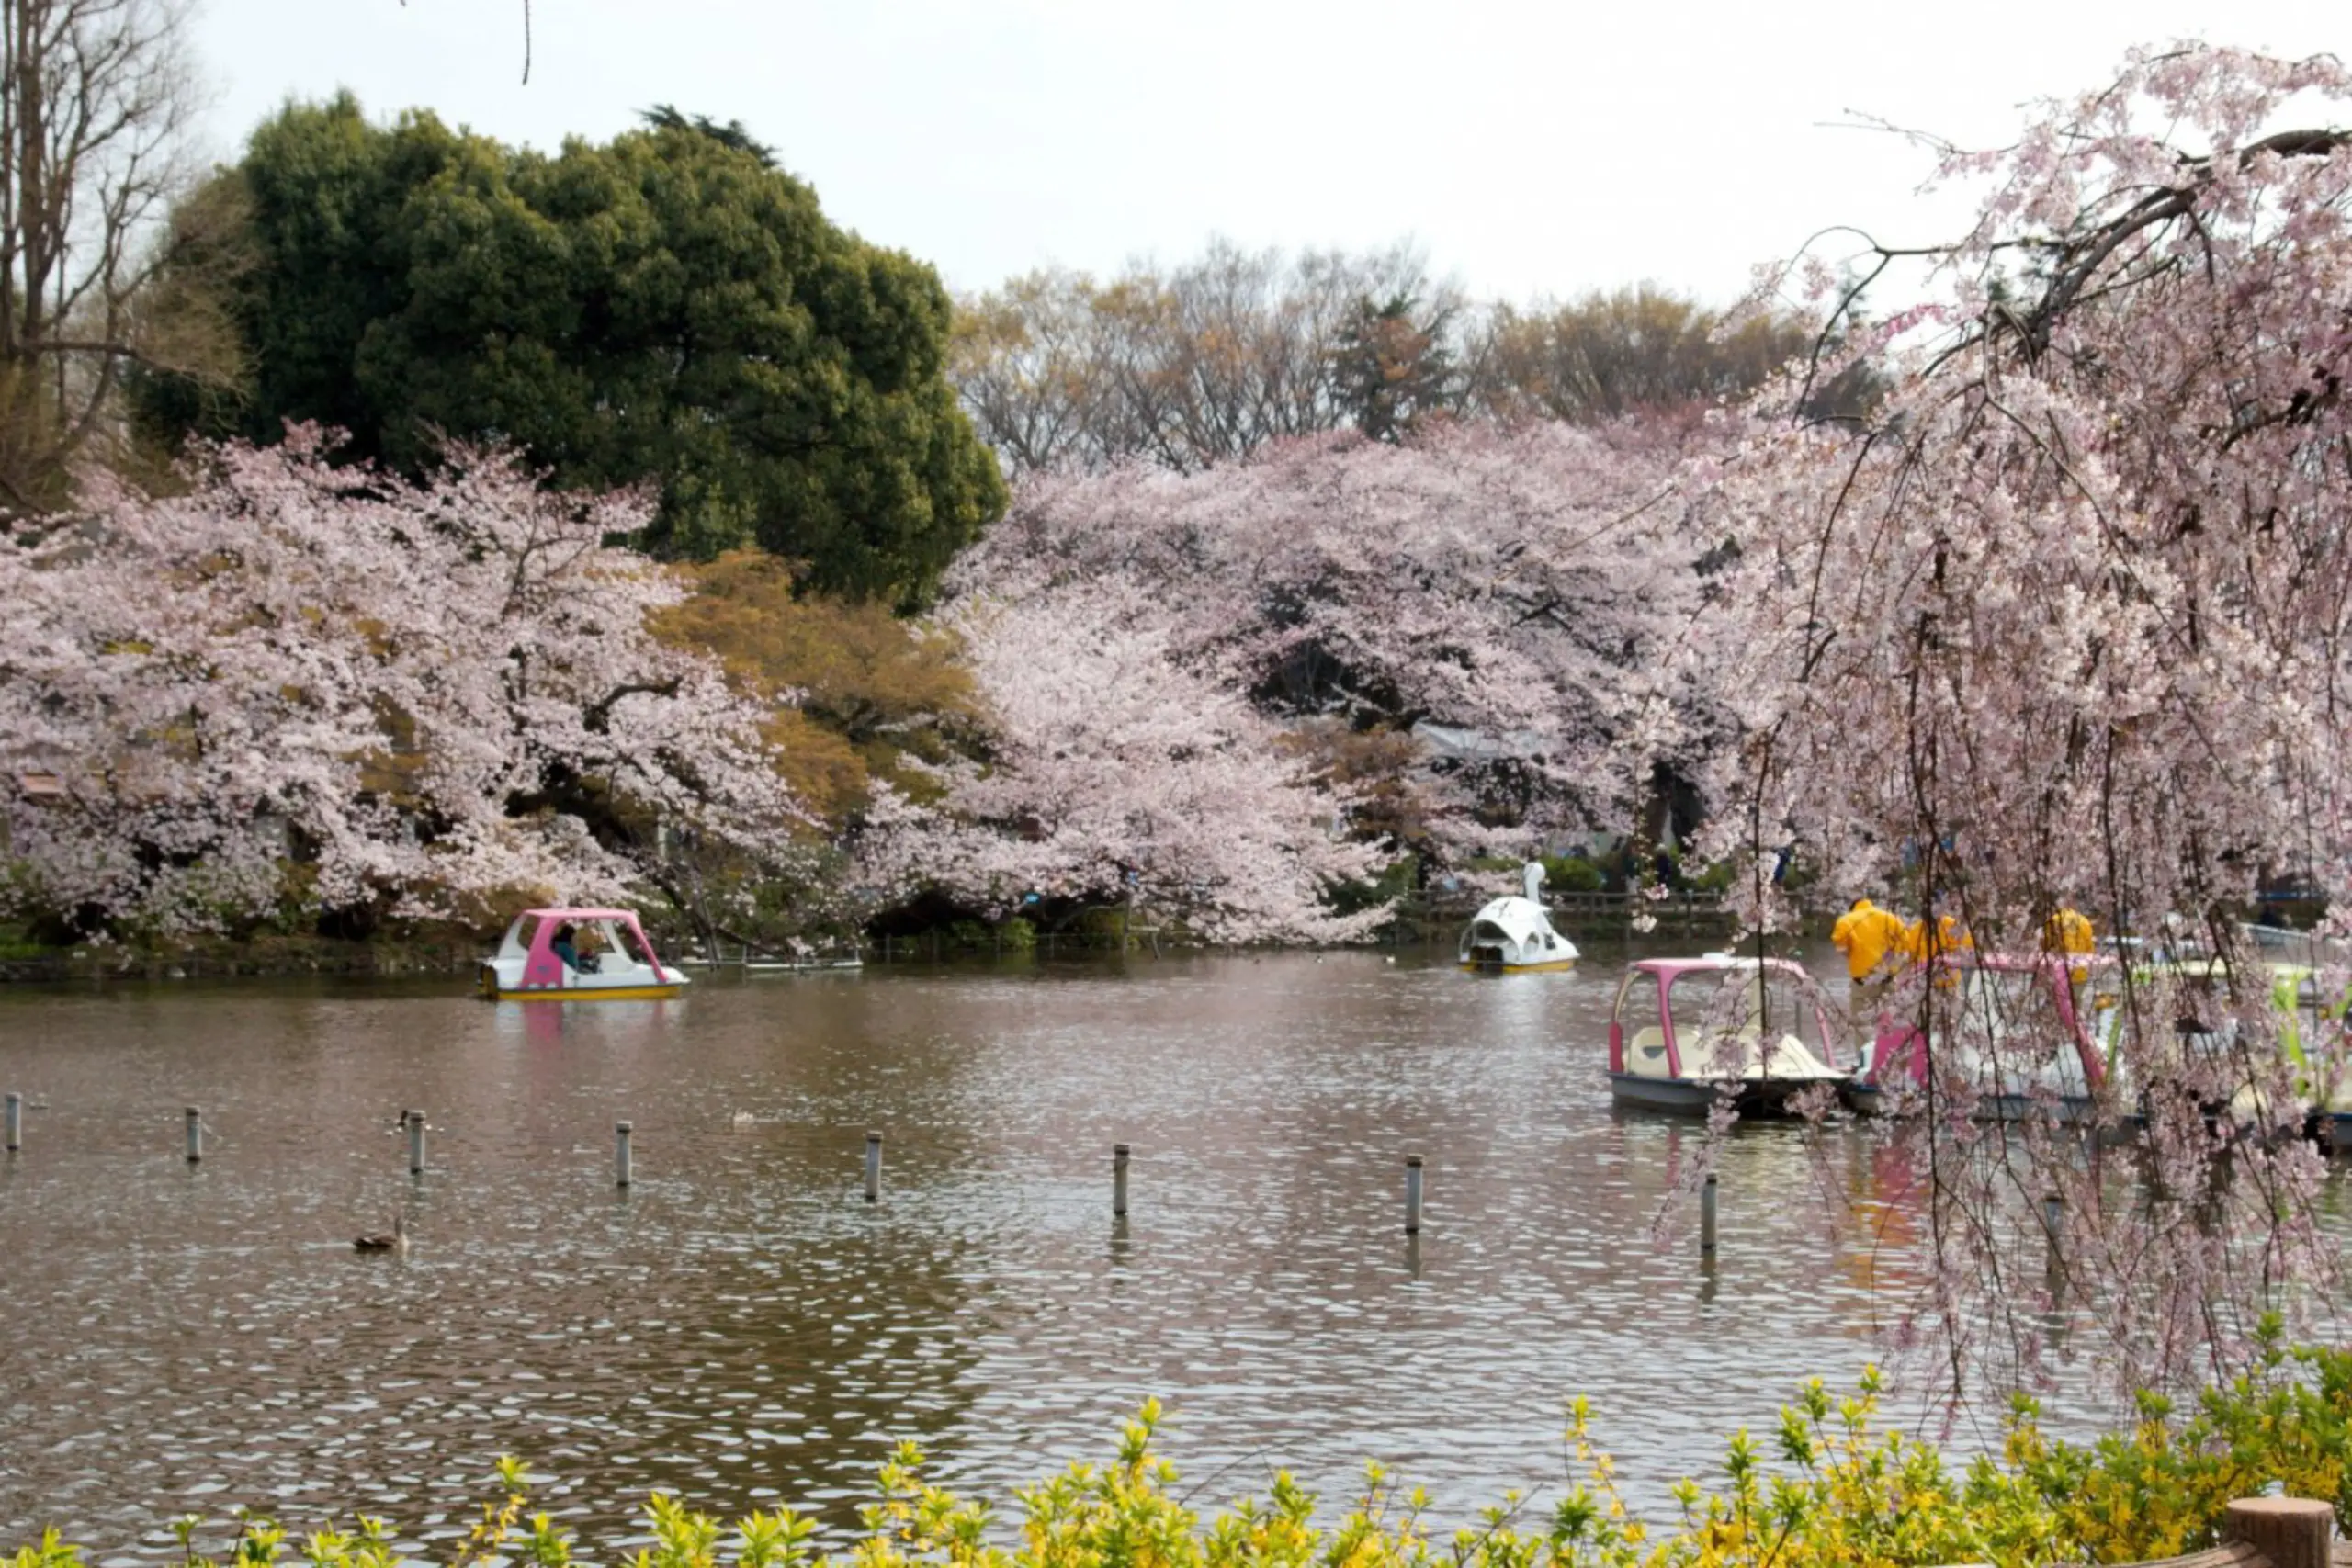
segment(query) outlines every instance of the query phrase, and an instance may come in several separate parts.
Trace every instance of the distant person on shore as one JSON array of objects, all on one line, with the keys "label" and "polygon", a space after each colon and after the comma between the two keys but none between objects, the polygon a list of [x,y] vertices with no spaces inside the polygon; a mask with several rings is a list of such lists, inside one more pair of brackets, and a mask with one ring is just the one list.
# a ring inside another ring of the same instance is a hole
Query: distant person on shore
[{"label": "distant person on shore", "polygon": [[1865,897],[1857,899],[1833,928],[1831,942],[1845,957],[1849,972],[1849,1010],[1860,1042],[1867,1040],[1874,1026],[1879,1006],[1905,956],[1907,929],[1901,918]]}]

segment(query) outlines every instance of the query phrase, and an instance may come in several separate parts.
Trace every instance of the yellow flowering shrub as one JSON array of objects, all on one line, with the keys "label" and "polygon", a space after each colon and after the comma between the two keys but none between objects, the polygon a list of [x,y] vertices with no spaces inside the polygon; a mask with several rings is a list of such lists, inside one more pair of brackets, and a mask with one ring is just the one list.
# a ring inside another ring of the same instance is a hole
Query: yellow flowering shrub
[{"label": "yellow flowering shrub", "polygon": [[[839,1556],[816,1551],[811,1521],[789,1508],[746,1516],[729,1527],[659,1493],[647,1505],[650,1545],[623,1559],[634,1568],[1884,1568],[2140,1562],[2214,1545],[2227,1502],[2270,1490],[2330,1499],[2344,1510],[2352,1443],[2352,1351],[2280,1348],[2272,1331],[2251,1371],[2205,1392],[2185,1418],[2164,1398],[2143,1397],[2132,1429],[2082,1446],[2048,1439],[2031,1400],[2014,1403],[2001,1452],[1953,1470],[1933,1446],[1876,1426],[1882,1378],[1867,1368],[1852,1393],[1833,1397],[1817,1379],[1804,1385],[1768,1440],[1735,1433],[1714,1487],[1686,1478],[1675,1487],[1676,1517],[1654,1530],[1631,1515],[1619,1492],[1613,1461],[1594,1443],[1583,1399],[1568,1411],[1573,1482],[1546,1512],[1514,1493],[1442,1538],[1428,1524],[1425,1495],[1401,1489],[1376,1465],[1341,1517],[1321,1521],[1316,1497],[1285,1475],[1205,1521],[1174,1489],[1176,1470],[1153,1449],[1162,1410],[1151,1401],[1125,1429],[1112,1463],[1076,1465],[1018,1493],[1019,1528],[999,1524],[990,1507],[928,1483],[918,1447],[904,1443],[880,1470],[877,1501],[861,1509],[859,1539]],[[543,1514],[526,1516],[527,1486],[519,1461],[500,1465],[501,1492],[449,1561],[449,1568],[572,1568],[571,1535]],[[243,1514],[226,1568],[398,1568],[401,1560],[380,1518],[292,1538],[273,1519]],[[0,1555],[0,1568],[85,1568],[79,1550],[49,1531],[38,1544]],[[194,1549],[195,1518],[178,1525],[187,1568],[224,1568]]]},{"label": "yellow flowering shrub", "polygon": [[[2216,1544],[2226,1503],[2268,1491],[2335,1502],[2341,1520],[2352,1506],[2346,1459],[2352,1459],[2352,1352],[2315,1348],[2284,1349],[2272,1325],[2267,1328],[2260,1354],[2250,1371],[2201,1393],[2187,1419],[2178,1419],[2172,1401],[2143,1393],[2132,1428],[2086,1446],[2039,1444],[2014,1456],[2019,1482],[2043,1501],[2075,1555],[2108,1564],[2192,1552]],[[2030,1406],[2013,1426],[2013,1433],[2033,1438]]]}]

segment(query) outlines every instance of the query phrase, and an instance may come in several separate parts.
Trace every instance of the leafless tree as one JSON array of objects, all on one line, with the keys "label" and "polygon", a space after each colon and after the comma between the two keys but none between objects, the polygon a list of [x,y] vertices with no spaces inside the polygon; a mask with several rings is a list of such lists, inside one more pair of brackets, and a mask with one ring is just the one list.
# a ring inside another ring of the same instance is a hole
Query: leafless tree
[{"label": "leafless tree", "polygon": [[1053,269],[1028,275],[959,305],[956,382],[982,434],[1015,469],[1094,466],[1138,456],[1186,472],[1242,456],[1268,440],[1339,429],[1355,417],[1343,383],[1341,358],[1368,303],[1411,299],[1417,319],[1451,330],[1462,305],[1456,286],[1430,276],[1425,256],[1407,243],[1368,253],[1250,251],[1216,240],[1198,257],[1170,269],[1137,262],[1107,284],[1082,273]]},{"label": "leafless tree", "polygon": [[981,434],[1014,471],[1093,467],[1136,457],[1187,472],[1245,455],[1266,441],[1354,426],[1378,436],[1398,436],[1432,415],[1500,420],[1558,419],[1583,425],[1741,398],[1812,344],[1813,333],[1792,318],[1736,320],[1648,285],[1568,301],[1472,307],[1456,283],[1431,277],[1424,255],[1408,243],[1365,253],[1250,251],[1216,240],[1198,257],[1169,269],[1138,262],[1107,283],[1068,269],[1034,272],[960,304],[952,376]]},{"label": "leafless tree", "polygon": [[119,383],[135,364],[207,376],[220,372],[229,335],[185,294],[176,303],[141,298],[163,255],[166,213],[193,175],[187,137],[199,100],[187,47],[188,0],[0,0],[0,507],[18,514],[52,508],[67,498],[74,468],[99,438],[112,437]]},{"label": "leafless tree", "polygon": [[1644,412],[1741,396],[1762,384],[1810,344],[1810,334],[1796,321],[1756,316],[1735,323],[1689,299],[1647,285],[1585,296],[1572,302],[1495,307],[1468,344],[1468,400],[1476,412],[1506,418],[1540,417],[1589,424]]}]

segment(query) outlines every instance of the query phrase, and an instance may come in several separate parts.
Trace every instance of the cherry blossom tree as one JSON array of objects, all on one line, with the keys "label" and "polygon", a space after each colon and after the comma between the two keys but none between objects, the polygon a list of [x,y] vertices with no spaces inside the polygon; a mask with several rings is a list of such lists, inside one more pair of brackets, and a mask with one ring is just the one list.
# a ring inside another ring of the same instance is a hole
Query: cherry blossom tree
[{"label": "cherry blossom tree", "polygon": [[231,927],[270,912],[480,919],[524,897],[602,899],[667,880],[656,842],[662,825],[757,853],[799,817],[760,734],[764,709],[729,688],[716,661],[661,645],[644,623],[685,591],[663,568],[602,542],[645,521],[644,497],[552,493],[509,454],[455,446],[431,482],[412,486],[375,469],[329,465],[324,434],[299,428],[280,448],[224,447],[204,454],[187,493],[155,501],[95,479],[82,512],[36,538],[0,542],[0,764],[8,779],[55,780],[53,790],[0,790],[9,837],[11,911],[51,915],[81,931]]},{"label": "cherry blossom tree", "polygon": [[1027,898],[1136,905],[1180,918],[1196,932],[1220,942],[1358,941],[1385,917],[1385,909],[1336,916],[1326,904],[1332,885],[1370,875],[1381,859],[1375,848],[1342,835],[1347,799],[1317,785],[1240,693],[1177,656],[1142,589],[1112,576],[1083,576],[1040,586],[1016,599],[969,594],[943,617],[966,643],[970,668],[993,716],[986,764],[946,770],[944,796],[930,810],[894,797],[879,803],[870,826],[866,866],[888,887],[927,886],[999,916],[1016,912]]},{"label": "cherry blossom tree", "polygon": [[[1624,822],[1647,783],[1647,758],[1668,743],[1698,750],[1707,743],[1704,693],[1663,657],[1701,604],[1708,523],[1680,478],[1708,428],[1689,417],[1583,430],[1557,424],[1443,426],[1396,446],[1346,434],[1272,445],[1250,459],[1184,475],[1135,464],[1097,474],[1026,479],[1010,516],[961,561],[951,585],[961,604],[1069,603],[1075,584],[1107,583],[1132,634],[1217,690],[1241,694],[1295,739],[1317,726],[1410,736],[1431,838],[1445,852],[1528,848],[1543,835]],[[1648,715],[1657,704],[1681,716],[1669,739]],[[983,660],[993,623],[979,616],[972,631]],[[1658,747],[1626,748],[1628,736],[1655,731]],[[1623,764],[1634,749],[1645,755],[1639,773]]]},{"label": "cherry blossom tree", "polygon": [[[2310,876],[2341,912],[2352,890],[2352,138],[2341,130],[2352,80],[2334,60],[2291,62],[2196,46],[2133,55],[2112,84],[2042,111],[2014,145],[1984,153],[1939,147],[1941,176],[1980,182],[1987,194],[1974,227],[1949,245],[1811,254],[1768,281],[1816,300],[1828,335],[1848,328],[1855,293],[1924,262],[1923,304],[1849,338],[1850,355],[1876,357],[1885,400],[1868,418],[1805,421],[1805,379],[1776,391],[1709,486],[1731,539],[1719,610],[1697,626],[1683,658],[1737,728],[1714,775],[1714,852],[1746,856],[1749,916],[1768,929],[1791,914],[1762,870],[1792,838],[1841,893],[1905,885],[1967,927],[1979,948],[2037,949],[2060,908],[2080,908],[2109,931],[2196,942],[2231,964],[2223,996],[2190,1001],[2169,981],[2119,966],[2090,984],[2116,995],[2120,1019],[2099,1122],[2145,1113],[2149,1131],[2127,1158],[2043,1114],[2010,1126],[1977,1122],[1982,1066],[1943,1051],[1910,1138],[1930,1200],[1937,1273],[1906,1326],[1962,1368],[2006,1357],[2010,1377],[2040,1376],[2052,1302],[2091,1302],[2101,1350],[2124,1382],[2171,1383],[2231,1364],[2266,1311],[2312,1312],[2330,1257],[2312,1217],[2323,1163],[2309,1145],[2266,973],[2238,926],[2266,872]],[[2062,1047],[2051,1026],[2017,1020],[2007,1049],[2035,1062]],[[2043,1279],[2042,1198],[2059,1199],[2063,1278]],[[1948,990],[1920,988],[1931,1038],[1952,1043]],[[2341,1054],[2341,1031],[2309,1030],[2306,1048]]]}]

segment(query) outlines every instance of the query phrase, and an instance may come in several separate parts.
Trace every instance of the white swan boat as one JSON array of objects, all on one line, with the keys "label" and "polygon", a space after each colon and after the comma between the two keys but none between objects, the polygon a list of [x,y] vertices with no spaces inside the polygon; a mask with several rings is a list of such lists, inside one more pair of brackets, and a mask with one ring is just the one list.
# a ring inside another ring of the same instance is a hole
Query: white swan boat
[{"label": "white swan boat", "polygon": [[1523,869],[1523,896],[1495,898],[1478,910],[1462,934],[1459,951],[1461,966],[1468,970],[1497,973],[1555,971],[1572,969],[1580,956],[1573,942],[1555,930],[1538,896],[1545,874],[1541,863],[1529,862]]}]

